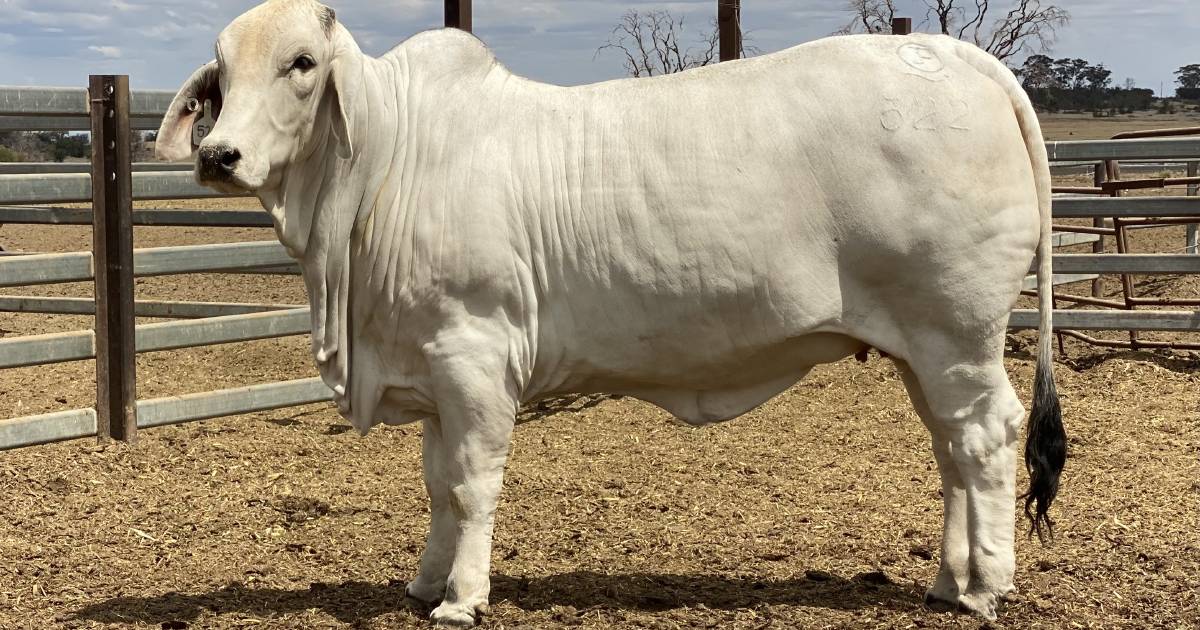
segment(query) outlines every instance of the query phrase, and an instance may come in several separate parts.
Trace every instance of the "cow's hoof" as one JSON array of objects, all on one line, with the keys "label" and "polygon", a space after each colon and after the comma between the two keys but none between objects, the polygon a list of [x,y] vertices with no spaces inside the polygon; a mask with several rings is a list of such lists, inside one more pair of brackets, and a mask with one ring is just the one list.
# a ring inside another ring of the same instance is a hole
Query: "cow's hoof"
[{"label": "cow's hoof", "polygon": [[440,626],[460,628],[469,628],[475,626],[479,619],[485,611],[486,607],[475,607],[458,604],[453,605],[444,602],[431,612],[430,618],[436,625]]},{"label": "cow's hoof", "polygon": [[958,597],[957,592],[951,593],[943,593],[931,588],[924,594],[924,602],[926,606],[935,611],[941,612],[945,612],[957,610],[958,606]]},{"label": "cow's hoof", "polygon": [[418,579],[408,583],[405,587],[405,596],[406,600],[412,600],[416,603],[429,607],[437,605],[443,598],[445,590],[444,583],[440,585],[424,584]]},{"label": "cow's hoof", "polygon": [[987,592],[969,592],[959,596],[958,601],[958,606],[959,610],[971,613],[989,620],[995,620],[997,617],[996,609],[999,598],[995,593]]}]

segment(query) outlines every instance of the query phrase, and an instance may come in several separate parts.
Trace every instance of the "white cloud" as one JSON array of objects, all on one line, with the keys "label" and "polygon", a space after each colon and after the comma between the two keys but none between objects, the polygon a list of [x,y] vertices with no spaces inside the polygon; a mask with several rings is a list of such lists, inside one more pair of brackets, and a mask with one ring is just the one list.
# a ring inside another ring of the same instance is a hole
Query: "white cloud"
[{"label": "white cloud", "polygon": [[122,57],[122,52],[120,48],[112,46],[99,46],[94,45],[88,46],[88,50],[95,52],[108,59],[116,59]]}]

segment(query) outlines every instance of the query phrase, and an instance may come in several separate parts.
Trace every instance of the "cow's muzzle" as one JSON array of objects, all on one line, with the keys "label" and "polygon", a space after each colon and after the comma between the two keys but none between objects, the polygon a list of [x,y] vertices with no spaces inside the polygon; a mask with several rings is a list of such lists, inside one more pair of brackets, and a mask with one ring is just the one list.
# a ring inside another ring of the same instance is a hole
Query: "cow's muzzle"
[{"label": "cow's muzzle", "polygon": [[199,179],[202,183],[213,182],[231,182],[241,156],[240,151],[233,147],[225,144],[211,145],[199,148],[198,169]]}]

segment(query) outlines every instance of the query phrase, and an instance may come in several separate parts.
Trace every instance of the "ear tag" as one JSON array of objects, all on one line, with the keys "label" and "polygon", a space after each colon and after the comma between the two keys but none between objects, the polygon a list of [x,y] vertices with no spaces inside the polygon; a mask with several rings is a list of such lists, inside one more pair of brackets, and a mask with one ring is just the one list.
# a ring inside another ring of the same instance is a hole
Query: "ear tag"
[{"label": "ear tag", "polygon": [[[210,99],[203,102],[203,114],[196,119],[192,126],[192,145],[199,146],[202,142],[211,132],[216,123],[216,119],[212,114],[212,104]],[[188,106],[190,111],[196,111],[199,107],[199,103],[195,102],[189,101]],[[196,107],[192,107],[194,103]]]}]

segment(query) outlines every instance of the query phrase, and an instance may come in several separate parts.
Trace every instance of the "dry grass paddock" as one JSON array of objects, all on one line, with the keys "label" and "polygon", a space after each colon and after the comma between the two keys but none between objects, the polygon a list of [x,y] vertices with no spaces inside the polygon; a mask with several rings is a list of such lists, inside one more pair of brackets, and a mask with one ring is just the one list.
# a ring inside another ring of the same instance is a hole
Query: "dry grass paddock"
[{"label": "dry grass paddock", "polygon": [[[1071,446],[1052,545],[1019,539],[1017,593],[995,624],[923,607],[920,595],[936,573],[941,514],[938,478],[925,431],[913,412],[891,363],[878,357],[826,366],[761,408],[736,421],[699,430],[677,426],[660,410],[631,399],[584,398],[552,402],[526,410],[516,438],[496,526],[492,611],[484,624],[492,628],[1195,628],[1200,610],[1200,359],[1195,353],[1100,351],[1069,341],[1056,369]],[[420,628],[427,612],[403,606],[403,581],[414,576],[428,518],[419,465],[420,427],[379,428],[360,438],[325,404],[144,431],[135,447],[80,441],[0,454],[0,628]],[[142,398],[314,375],[304,337],[140,356],[139,393]],[[0,372],[0,418],[92,404],[92,365],[81,362]],[[302,302],[299,279],[256,276],[191,276],[138,280],[141,298]],[[87,248],[87,229],[4,226],[0,240],[16,250],[67,251]],[[272,238],[268,230],[138,229],[138,246]],[[0,314],[0,337],[81,328],[90,318]],[[1030,333],[1012,336],[1008,368],[1026,402],[1033,370]],[[1137,235],[1142,248],[1163,252],[1183,242],[1181,228]],[[1153,286],[1194,297],[1200,292],[1193,280],[1168,277]],[[89,295],[87,285],[28,288],[30,295]]]},{"label": "dry grass paddock", "polygon": [[1158,129],[1200,126],[1200,111],[1195,111],[1189,106],[1180,106],[1180,110],[1173,114],[1161,114],[1149,112],[1141,112],[1098,118],[1089,113],[1044,114],[1040,116],[1044,136],[1050,140],[1085,140],[1110,138],[1117,133]]}]

